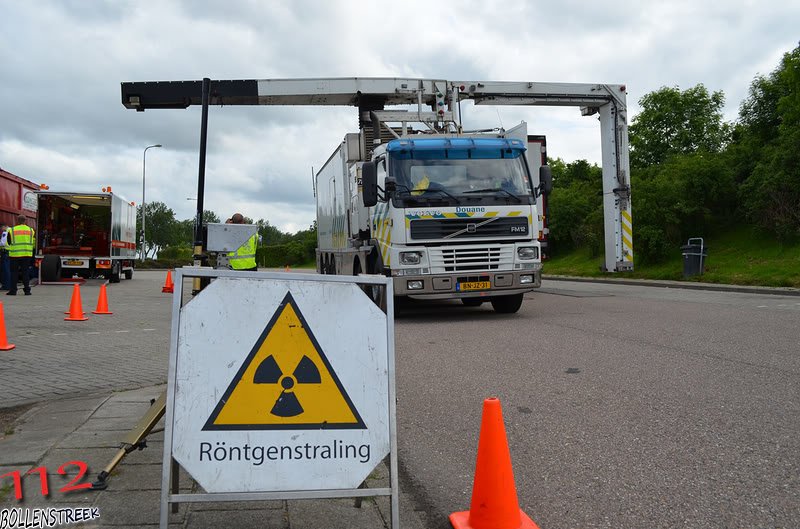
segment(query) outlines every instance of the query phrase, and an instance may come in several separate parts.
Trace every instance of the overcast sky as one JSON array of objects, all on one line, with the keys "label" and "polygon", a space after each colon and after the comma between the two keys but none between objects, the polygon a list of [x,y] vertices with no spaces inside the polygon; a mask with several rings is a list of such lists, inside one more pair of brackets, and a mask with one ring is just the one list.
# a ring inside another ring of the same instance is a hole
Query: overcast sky
[{"label": "overcast sky", "polygon": [[[0,167],[22,177],[64,191],[98,191],[105,185],[138,204],[142,199],[142,152],[147,145],[164,144],[146,152],[146,201],[163,200],[182,219],[194,217],[198,168],[200,108],[135,112],[121,106],[121,81],[354,77],[411,77],[457,80],[618,83],[628,85],[629,122],[638,110],[638,99],[661,86],[688,88],[702,82],[710,91],[725,91],[727,120],[734,120],[753,77],[773,71],[783,54],[799,44],[800,1],[794,0],[750,1],[519,1],[287,1],[90,1],[0,0]],[[316,215],[310,174],[322,165],[347,132],[358,131],[355,107],[249,107],[210,107],[205,204],[224,219],[236,211],[293,232],[310,225]],[[550,157],[600,162],[599,129],[596,118],[581,117],[577,108],[464,107],[466,127],[514,126],[525,119],[530,133],[547,134]]]}]

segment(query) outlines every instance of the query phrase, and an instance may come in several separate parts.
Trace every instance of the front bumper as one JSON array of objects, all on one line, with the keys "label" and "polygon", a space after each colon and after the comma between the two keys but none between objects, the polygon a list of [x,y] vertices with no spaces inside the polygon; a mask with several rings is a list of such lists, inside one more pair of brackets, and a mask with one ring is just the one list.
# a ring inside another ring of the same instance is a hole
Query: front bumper
[{"label": "front bumper", "polygon": [[[541,286],[541,270],[523,270],[519,271],[463,272],[448,274],[440,274],[401,276],[393,277],[394,296],[406,296],[416,299],[442,299],[465,298],[488,297],[502,295],[509,295],[528,292]],[[463,291],[458,289],[459,283],[485,281],[490,282],[490,288],[486,290],[475,290]],[[422,289],[408,289],[408,283],[412,281],[422,281]],[[520,282],[520,276],[532,276],[534,280],[530,283],[524,283]]]}]

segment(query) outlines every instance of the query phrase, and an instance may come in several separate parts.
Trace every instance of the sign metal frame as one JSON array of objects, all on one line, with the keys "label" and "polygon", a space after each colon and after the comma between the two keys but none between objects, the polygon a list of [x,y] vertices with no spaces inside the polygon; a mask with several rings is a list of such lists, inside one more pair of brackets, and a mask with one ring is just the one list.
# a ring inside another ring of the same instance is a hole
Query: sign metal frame
[{"label": "sign metal frame", "polygon": [[[399,529],[399,486],[397,452],[394,317],[393,284],[391,278],[363,275],[354,277],[276,272],[243,272],[186,266],[175,270],[175,283],[177,287],[173,296],[173,305],[167,387],[160,509],[160,528],[167,529],[169,521],[169,506],[180,503],[203,502],[252,501],[338,498],[360,498],[374,496],[389,496],[391,508],[391,528]],[[177,381],[178,342],[180,325],[181,309],[184,305],[184,292],[183,283],[186,278],[214,279],[219,278],[241,278],[269,280],[340,283],[363,285],[376,285],[385,289],[387,325],[387,342],[389,437],[389,487],[298,491],[243,492],[195,493],[179,493],[178,464],[173,457],[173,435],[175,396]]]}]

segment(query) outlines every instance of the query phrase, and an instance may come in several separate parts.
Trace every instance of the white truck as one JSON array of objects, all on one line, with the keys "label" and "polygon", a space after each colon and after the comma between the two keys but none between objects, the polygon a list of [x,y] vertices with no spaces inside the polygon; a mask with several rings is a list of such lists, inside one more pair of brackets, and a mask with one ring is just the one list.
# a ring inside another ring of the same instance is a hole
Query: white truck
[{"label": "white truck", "polygon": [[[369,139],[366,134],[348,134],[316,176],[317,220],[318,238],[317,271],[324,274],[378,274],[394,277],[394,296],[421,299],[459,298],[465,305],[476,306],[488,300],[499,313],[514,313],[521,307],[523,295],[541,285],[541,251],[542,217],[536,204],[551,186],[550,168],[543,164],[542,137],[534,137],[536,151],[527,157],[528,139],[525,122],[511,130],[485,133],[410,132],[405,122],[390,140],[376,145],[369,157],[365,156]],[[400,119],[383,111],[378,117],[373,111],[373,118]]]},{"label": "white truck", "polygon": [[136,209],[134,204],[109,191],[93,193],[38,191],[37,254],[41,280],[45,282],[55,282],[64,277],[78,276],[83,278],[104,277],[113,283],[119,282],[122,276],[130,280],[133,275],[136,250],[135,234],[136,224]]}]

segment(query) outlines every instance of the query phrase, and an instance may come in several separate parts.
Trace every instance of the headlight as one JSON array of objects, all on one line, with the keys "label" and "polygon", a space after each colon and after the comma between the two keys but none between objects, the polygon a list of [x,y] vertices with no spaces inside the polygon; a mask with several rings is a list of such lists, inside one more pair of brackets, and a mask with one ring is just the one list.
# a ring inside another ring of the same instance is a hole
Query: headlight
[{"label": "headlight", "polygon": [[419,290],[423,289],[423,281],[421,280],[409,280],[407,283],[407,289],[410,290]]},{"label": "headlight", "polygon": [[531,275],[522,275],[519,277],[520,283],[521,284],[528,284],[533,283],[533,276]]},{"label": "headlight", "polygon": [[403,265],[419,265],[422,257],[422,252],[416,251],[410,252],[400,252],[400,263]]},{"label": "headlight", "polygon": [[537,247],[519,247],[517,253],[519,258],[525,260],[529,260],[538,258],[539,254]]}]

